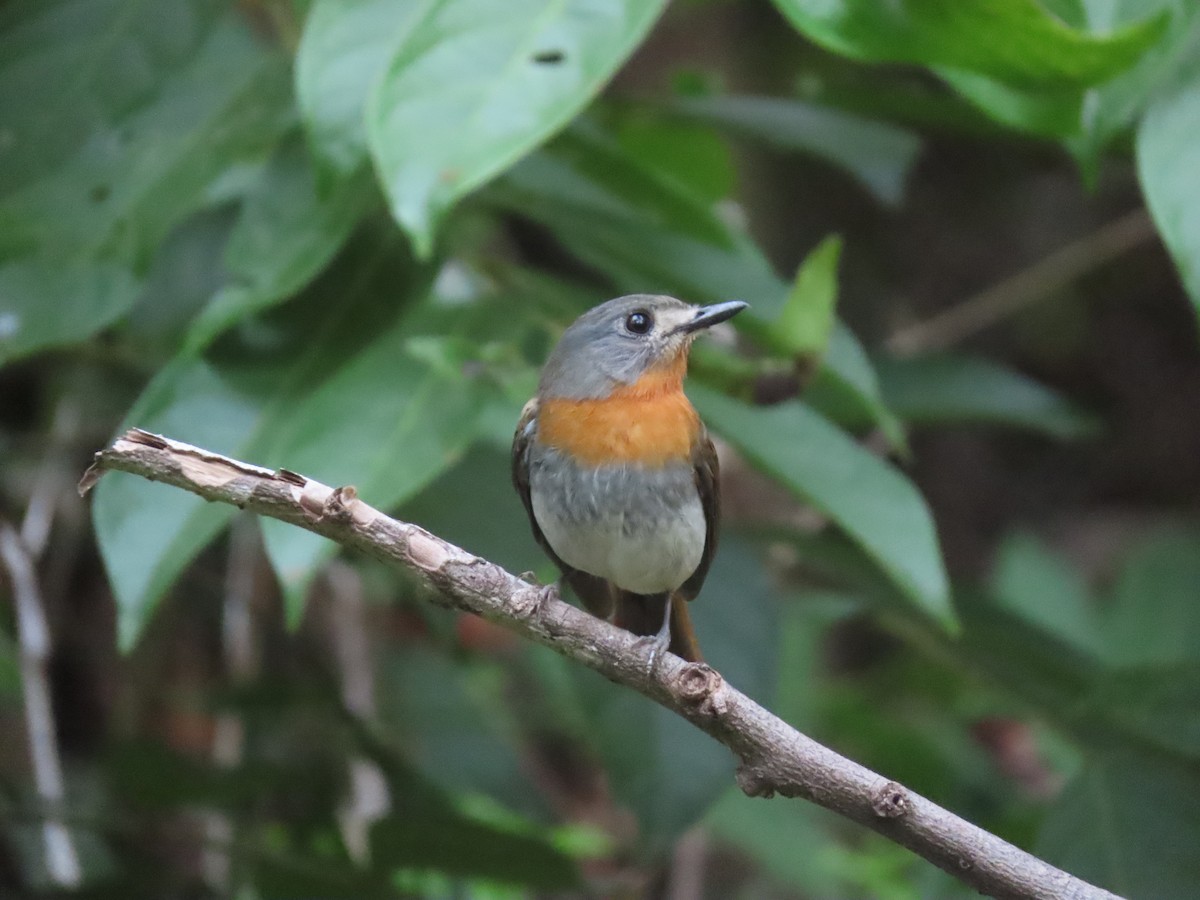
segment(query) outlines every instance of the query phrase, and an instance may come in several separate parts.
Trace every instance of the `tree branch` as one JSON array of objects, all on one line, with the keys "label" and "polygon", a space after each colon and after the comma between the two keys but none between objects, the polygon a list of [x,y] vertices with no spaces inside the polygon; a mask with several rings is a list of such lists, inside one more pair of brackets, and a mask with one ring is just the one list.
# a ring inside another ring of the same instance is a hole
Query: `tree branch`
[{"label": "tree branch", "polygon": [[43,805],[42,833],[45,869],[55,885],[71,888],[78,887],[82,879],[82,869],[73,839],[63,816],[65,789],[57,738],[47,666],[51,655],[51,636],[31,555],[17,530],[8,522],[0,520],[0,561],[8,572],[14,601],[20,646],[20,670],[31,762],[37,794]]},{"label": "tree branch", "polygon": [[905,357],[944,350],[1014,314],[1065,287],[1087,273],[1155,237],[1157,233],[1153,221],[1144,209],[1139,208],[1107,224],[1095,232],[1058,249],[1029,267],[938,313],[927,320],[911,325],[893,334],[886,342],[886,347],[894,356]]},{"label": "tree branch", "polygon": [[803,797],[870,828],[917,853],[975,889],[998,898],[1111,898],[1115,896],[1057,869],[899,785],[819,745],[726,683],[714,669],[663,653],[652,666],[649,646],[629,633],[559,600],[554,590],[538,587],[413,525],[390,518],[359,500],[353,487],[333,488],[284,469],[274,472],[133,428],[99,454],[79,485],[82,495],[110,468],[182,488],[211,501],[224,502],[297,525],[394,566],[415,573],[437,592],[439,604],[478,614],[585,665],[669,708],[729,748],[737,756],[737,783],[748,795]]}]

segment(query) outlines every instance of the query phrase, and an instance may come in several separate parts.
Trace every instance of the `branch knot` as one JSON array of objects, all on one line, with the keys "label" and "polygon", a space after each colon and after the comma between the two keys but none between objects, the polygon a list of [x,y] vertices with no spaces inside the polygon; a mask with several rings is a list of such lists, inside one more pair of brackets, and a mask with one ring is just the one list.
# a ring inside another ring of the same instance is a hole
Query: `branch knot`
[{"label": "branch knot", "polygon": [[872,798],[871,804],[874,814],[882,818],[892,819],[902,817],[908,813],[910,805],[907,791],[903,786],[895,782],[889,781],[876,791]]},{"label": "branch knot", "polygon": [[686,702],[695,705],[701,705],[704,712],[716,715],[725,712],[725,703],[717,693],[724,683],[719,673],[704,663],[688,663],[679,672],[675,679],[679,698]]}]

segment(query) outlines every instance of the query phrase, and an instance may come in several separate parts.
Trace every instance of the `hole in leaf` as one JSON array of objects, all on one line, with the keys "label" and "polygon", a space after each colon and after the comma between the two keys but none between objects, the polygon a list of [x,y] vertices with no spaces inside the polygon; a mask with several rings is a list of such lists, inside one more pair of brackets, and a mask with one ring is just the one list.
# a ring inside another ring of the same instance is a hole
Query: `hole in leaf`
[{"label": "hole in leaf", "polygon": [[560,50],[544,50],[534,54],[532,58],[534,63],[546,65],[553,65],[561,63],[565,60],[565,53]]}]

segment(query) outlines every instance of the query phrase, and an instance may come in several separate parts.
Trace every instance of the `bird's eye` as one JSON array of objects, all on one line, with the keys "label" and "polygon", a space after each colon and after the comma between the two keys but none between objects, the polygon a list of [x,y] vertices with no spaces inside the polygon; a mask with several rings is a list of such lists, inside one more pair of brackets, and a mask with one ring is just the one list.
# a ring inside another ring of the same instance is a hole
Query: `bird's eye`
[{"label": "bird's eye", "polygon": [[642,335],[646,334],[651,330],[653,323],[652,316],[647,311],[639,310],[629,314],[625,321],[625,328],[631,333],[637,335]]}]

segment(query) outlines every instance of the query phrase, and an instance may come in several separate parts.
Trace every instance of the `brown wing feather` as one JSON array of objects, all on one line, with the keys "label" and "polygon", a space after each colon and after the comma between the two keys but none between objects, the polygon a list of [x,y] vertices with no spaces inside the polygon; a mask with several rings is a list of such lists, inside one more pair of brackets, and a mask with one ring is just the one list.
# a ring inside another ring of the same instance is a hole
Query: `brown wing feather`
[{"label": "brown wing feather", "polygon": [[561,560],[547,541],[536,519],[531,502],[529,471],[529,448],[536,426],[538,403],[536,398],[529,401],[523,410],[514,435],[511,459],[511,472],[513,484],[525,507],[534,538],[563,574],[565,580],[591,613],[602,618],[610,618],[615,602],[615,588],[608,581],[573,568]]},{"label": "brown wing feather", "polygon": [[701,500],[706,522],[706,539],[700,563],[695,571],[676,593],[690,601],[698,595],[705,580],[717,548],[720,519],[719,476],[719,463],[715,447],[706,432],[702,431],[693,450],[693,459],[695,483]]}]

